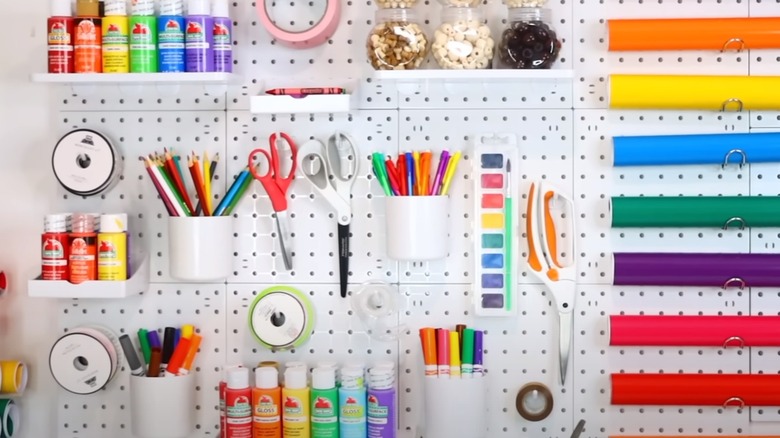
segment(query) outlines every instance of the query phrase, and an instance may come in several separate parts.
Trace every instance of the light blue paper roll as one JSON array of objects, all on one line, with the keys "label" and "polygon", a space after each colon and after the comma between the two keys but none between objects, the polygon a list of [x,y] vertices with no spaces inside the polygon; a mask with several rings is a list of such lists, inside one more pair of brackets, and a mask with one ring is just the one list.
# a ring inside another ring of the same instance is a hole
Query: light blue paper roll
[{"label": "light blue paper roll", "polygon": [[706,164],[723,164],[728,158],[728,163],[734,164],[747,163],[780,162],[780,133],[742,133],[736,134],[675,135],[665,136],[618,136],[613,138],[614,156],[614,166],[675,165]]}]

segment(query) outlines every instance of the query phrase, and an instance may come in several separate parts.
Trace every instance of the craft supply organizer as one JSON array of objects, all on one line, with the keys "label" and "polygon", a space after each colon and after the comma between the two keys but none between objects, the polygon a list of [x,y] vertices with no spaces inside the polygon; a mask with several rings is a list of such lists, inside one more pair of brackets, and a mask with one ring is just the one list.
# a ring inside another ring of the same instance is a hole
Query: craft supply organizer
[{"label": "craft supply organizer", "polygon": [[[778,75],[780,51],[607,52],[607,18],[749,16],[777,15],[777,3],[763,0],[553,0],[548,3],[562,49],[552,71],[486,70],[457,75],[436,69],[431,56],[422,71],[374,72],[367,63],[364,41],[373,25],[375,7],[370,0],[343,0],[338,32],[323,46],[298,51],[272,42],[256,16],[254,1],[233,1],[235,73],[228,81],[189,83],[86,84],[77,82],[50,85],[57,137],[74,128],[91,128],[109,136],[124,155],[122,178],[111,191],[90,199],[70,195],[49,177],[46,190],[51,211],[121,211],[129,213],[133,243],[149,254],[149,286],[143,294],[116,299],[56,300],[58,333],[36,333],[43,350],[70,327],[96,323],[119,333],[133,333],[139,326],[194,323],[205,333],[196,374],[196,436],[219,436],[218,385],[224,364],[253,365],[261,361],[395,361],[399,367],[399,436],[420,437],[424,420],[423,367],[417,329],[465,323],[485,330],[486,362],[490,437],[568,438],[579,419],[587,421],[583,437],[593,438],[614,435],[766,435],[780,431],[780,411],[776,408],[610,406],[610,373],[778,373],[778,347],[609,347],[609,314],[780,315],[780,288],[612,287],[612,252],[777,252],[780,248],[780,228],[611,229],[611,196],[708,195],[780,195],[777,164],[621,167],[613,168],[611,136],[767,132],[780,131],[780,112],[608,110],[608,75],[621,73],[649,74]],[[233,214],[232,272],[224,283],[185,284],[170,277],[166,212],[137,157],[165,147],[221,154],[213,187],[223,194],[253,148],[266,146],[269,134],[283,130],[300,143],[311,138],[325,139],[338,129],[352,135],[363,158],[354,188],[349,291],[372,279],[391,283],[400,296],[399,324],[405,327],[396,343],[374,341],[339,292],[336,222],[328,205],[300,175],[291,187],[290,208],[294,271],[285,271],[279,252],[270,202],[259,183],[254,183]],[[408,149],[439,151],[444,149],[465,151],[451,190],[449,254],[446,259],[418,263],[392,261],[385,252],[385,196],[371,173],[371,152],[393,155]],[[518,253],[516,317],[494,318],[475,316],[473,286],[475,270],[473,177],[477,164],[470,153],[477,135],[509,132],[517,135],[519,163],[512,162]],[[544,287],[528,270],[524,215],[530,181],[548,181],[575,200],[575,240],[578,271],[573,343],[565,386],[558,382],[557,311]],[[59,388],[40,362],[31,365],[41,369],[30,389],[55,405],[48,427],[58,438],[130,437],[129,371],[125,368],[103,391],[86,397],[70,394]],[[246,321],[254,295],[273,284],[293,285],[311,297],[318,318],[315,333],[306,344],[291,351],[271,353],[253,339]],[[251,97],[280,84],[296,83],[350,84],[353,96],[348,107],[314,113],[250,112]],[[514,409],[516,392],[528,382],[541,382],[551,389],[555,402],[551,415],[541,422],[524,421]],[[414,7],[430,36],[439,24],[440,4],[423,0]],[[500,34],[506,9],[498,0],[488,0],[482,7],[494,38]],[[279,16],[295,20],[300,9],[287,1],[277,2]],[[40,16],[26,15],[29,27],[45,22],[45,6],[36,7]],[[321,10],[325,0],[312,0]]]}]

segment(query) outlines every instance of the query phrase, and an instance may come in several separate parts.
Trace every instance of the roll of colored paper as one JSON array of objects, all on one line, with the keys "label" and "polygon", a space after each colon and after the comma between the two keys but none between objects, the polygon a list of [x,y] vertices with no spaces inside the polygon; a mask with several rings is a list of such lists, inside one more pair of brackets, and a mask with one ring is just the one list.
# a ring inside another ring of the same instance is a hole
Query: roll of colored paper
[{"label": "roll of colored paper", "polygon": [[780,316],[686,315],[610,315],[610,345],[615,346],[704,346],[729,347],[780,346]]},{"label": "roll of colored paper", "polygon": [[609,84],[610,92],[610,107],[614,109],[669,109],[692,110],[726,110],[730,111],[751,110],[773,110],[780,109],[780,76],[706,76],[692,75],[688,76],[678,75],[611,75]]},{"label": "roll of colored paper", "polygon": [[706,435],[708,436],[698,435],[693,436],[691,435],[665,435],[661,436],[651,435],[631,436],[623,435],[610,435],[609,438],[673,438],[671,437],[678,438],[780,438],[780,436],[776,435],[720,435],[716,436]]},{"label": "roll of colored paper", "polygon": [[780,162],[780,133],[756,133],[652,136],[618,136],[613,138],[613,166],[672,165],[711,164],[734,164],[770,162]]},{"label": "roll of colored paper", "polygon": [[701,286],[720,287],[731,286],[754,287],[780,287],[780,254],[677,253],[614,253],[614,285]]},{"label": "roll of colored paper", "polygon": [[780,374],[647,374],[611,374],[612,393],[610,402],[614,405],[686,405],[709,406],[780,406]]},{"label": "roll of colored paper", "polygon": [[751,17],[749,18],[692,18],[670,19],[608,19],[609,51],[678,50],[726,50],[771,49],[780,48],[780,17]]},{"label": "roll of colored paper", "polygon": [[644,197],[613,197],[611,201],[612,227],[719,227],[780,227],[780,196],[738,196],[686,197],[678,196]]}]

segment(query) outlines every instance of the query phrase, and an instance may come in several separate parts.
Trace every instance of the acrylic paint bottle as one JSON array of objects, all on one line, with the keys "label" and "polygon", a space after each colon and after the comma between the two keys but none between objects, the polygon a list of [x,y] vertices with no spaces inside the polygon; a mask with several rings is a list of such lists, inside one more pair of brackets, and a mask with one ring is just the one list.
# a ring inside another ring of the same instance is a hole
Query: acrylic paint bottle
[{"label": "acrylic paint bottle", "polygon": [[307,369],[304,367],[289,367],[285,369],[284,378],[285,385],[282,391],[283,423],[283,434],[284,438],[311,438],[310,423],[310,393],[307,383]]},{"label": "acrylic paint bottle", "polygon": [[251,390],[249,384],[249,369],[244,367],[236,367],[228,370],[227,373],[225,398],[226,402],[226,438],[252,438],[252,417]]},{"label": "acrylic paint bottle", "polygon": [[105,16],[102,21],[102,51],[103,73],[129,73],[129,29],[126,0],[105,0]]},{"label": "acrylic paint bottle", "polygon": [[98,275],[98,280],[115,281],[123,281],[128,278],[127,261],[127,214],[100,215],[100,231],[98,235],[97,263]]},{"label": "acrylic paint bottle", "polygon": [[229,15],[229,11],[228,0],[214,0],[213,8],[214,24],[213,36],[214,40],[214,71],[219,72],[233,72],[233,63],[232,48],[233,44],[232,37],[233,33],[232,22]]},{"label": "acrylic paint bottle", "polygon": [[214,26],[214,20],[211,14],[210,0],[189,0],[188,7],[188,16],[186,17],[185,34],[185,46],[186,72],[214,72],[214,38],[213,34]]},{"label": "acrylic paint bottle", "polygon": [[90,214],[79,213],[72,216],[72,230],[68,237],[69,249],[69,282],[77,284],[87,281],[97,280],[97,266],[96,262],[97,248],[97,234],[95,231],[95,222],[94,217]]},{"label": "acrylic paint bottle", "polygon": [[184,35],[185,24],[183,0],[162,0],[160,6],[160,15],[158,19],[157,29],[158,33],[158,71],[168,73],[186,72],[185,53],[185,33]]},{"label": "acrylic paint bottle", "polygon": [[53,214],[45,216],[44,223],[44,232],[42,235],[42,273],[41,278],[44,280],[54,280],[67,281],[69,278],[68,257],[69,253],[68,234],[71,219],[69,214]]},{"label": "acrylic paint bottle", "polygon": [[396,421],[397,414],[396,405],[396,393],[395,384],[396,378],[394,366],[377,366],[369,370],[367,405],[368,438],[396,438],[397,434]]},{"label": "acrylic paint bottle", "polygon": [[339,414],[340,438],[364,438],[367,436],[366,413],[366,391],[363,367],[353,366],[342,368],[341,373],[341,385],[339,389]]},{"label": "acrylic paint bottle", "polygon": [[100,17],[100,3],[96,0],[77,0],[77,17],[74,21],[74,68],[76,73],[102,73],[102,21]]},{"label": "acrylic paint bottle", "polygon": [[253,438],[282,438],[282,432],[281,389],[279,385],[279,381],[278,370],[274,367],[260,367],[255,370],[255,387],[252,391],[253,423]]},{"label": "acrylic paint bottle", "polygon": [[51,16],[48,20],[47,25],[48,55],[48,73],[75,73],[74,46],[74,22],[70,0],[52,0],[51,5]]},{"label": "acrylic paint bottle", "polygon": [[336,386],[336,368],[315,368],[312,372],[311,411],[311,438],[339,438],[338,407],[338,390]]},{"label": "acrylic paint bottle", "polygon": [[223,380],[219,382],[219,402],[220,430],[220,438],[225,438],[227,430],[226,423],[226,399],[227,381]]},{"label": "acrylic paint bottle", "polygon": [[132,4],[131,15],[129,22],[130,40],[129,44],[130,54],[130,73],[150,73],[157,72],[158,67],[157,46],[157,40],[158,36],[157,27],[157,18],[155,15],[155,0],[134,0]]}]

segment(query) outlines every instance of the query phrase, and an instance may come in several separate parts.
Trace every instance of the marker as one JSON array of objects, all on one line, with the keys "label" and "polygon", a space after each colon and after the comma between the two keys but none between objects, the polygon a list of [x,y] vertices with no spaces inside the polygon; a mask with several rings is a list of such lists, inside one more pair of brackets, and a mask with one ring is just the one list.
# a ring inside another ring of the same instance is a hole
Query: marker
[{"label": "marker", "polygon": [[448,195],[449,187],[456,171],[457,165],[461,157],[461,152],[457,151],[448,163],[442,185],[441,195]]},{"label": "marker", "polygon": [[162,352],[162,344],[159,338],[159,335],[156,330],[152,330],[152,331],[147,332],[147,337],[150,348],[154,349],[155,348],[159,348]]},{"label": "marker", "polygon": [[183,338],[179,343],[175,349],[166,368],[166,376],[174,376],[178,374],[190,349],[191,339]]},{"label": "marker", "polygon": [[425,365],[425,377],[436,377],[438,374],[436,344],[436,331],[432,328],[420,328],[420,335],[423,353],[423,357]]},{"label": "marker", "polygon": [[143,376],[145,373],[144,367],[137,355],[135,348],[130,338],[127,334],[123,334],[119,339],[121,345],[131,371],[132,376]]},{"label": "marker", "polygon": [[438,167],[434,178],[433,185],[432,183],[429,195],[433,196],[438,194],[438,190],[443,180],[446,170],[446,165],[448,161],[449,157],[449,152],[445,150],[441,153]]},{"label": "marker", "polygon": [[460,342],[458,332],[456,331],[452,331],[449,333],[450,339],[449,343],[450,347],[450,378],[460,378],[461,376]]},{"label": "marker", "polygon": [[144,363],[148,365],[150,361],[151,353],[151,348],[149,344],[148,337],[148,333],[146,329],[139,329],[137,333],[139,341],[140,348],[144,359]]},{"label": "marker", "polygon": [[464,331],[463,350],[462,373],[463,378],[472,378],[474,353],[474,330],[466,328]]},{"label": "marker", "polygon": [[181,331],[181,337],[184,338],[191,338],[191,337],[194,332],[194,326],[191,324],[187,324],[182,326]]},{"label": "marker", "polygon": [[174,341],[174,352],[175,350],[175,349],[178,345],[181,338],[182,333],[181,328],[177,328],[175,332]]},{"label": "marker", "polygon": [[172,327],[166,327],[164,331],[164,336],[162,352],[162,363],[165,367],[169,362],[175,348],[175,341],[176,329]]},{"label": "marker", "polygon": [[266,94],[275,95],[286,95],[296,97],[298,98],[310,95],[325,95],[344,94],[346,93],[345,89],[336,87],[326,87],[324,88],[279,88],[268,90],[267,89]]},{"label": "marker", "polygon": [[436,329],[437,339],[437,348],[438,374],[439,378],[448,378],[450,373],[449,340],[449,330],[445,329]]},{"label": "marker", "polygon": [[186,355],[182,366],[179,371],[178,375],[187,375],[191,371],[194,360],[198,352],[202,339],[200,335],[193,333],[192,337],[190,340],[189,350]]},{"label": "marker", "polygon": [[474,332],[474,355],[473,374],[478,377],[482,377],[484,372],[483,367],[483,332],[479,330]]},{"label": "marker", "polygon": [[415,168],[413,154],[410,152],[405,153],[406,165],[406,176],[408,188],[407,193],[409,196],[413,196],[415,194],[414,190],[415,178]]},{"label": "marker", "polygon": [[162,352],[161,348],[157,347],[152,347],[152,349],[149,367],[147,374],[148,377],[159,377],[160,373],[161,362],[162,356]]},{"label": "marker", "polygon": [[463,352],[463,331],[465,330],[466,326],[465,324],[457,324],[456,326],[456,330],[458,334],[459,338],[459,350],[461,355],[460,358],[462,362]]}]

